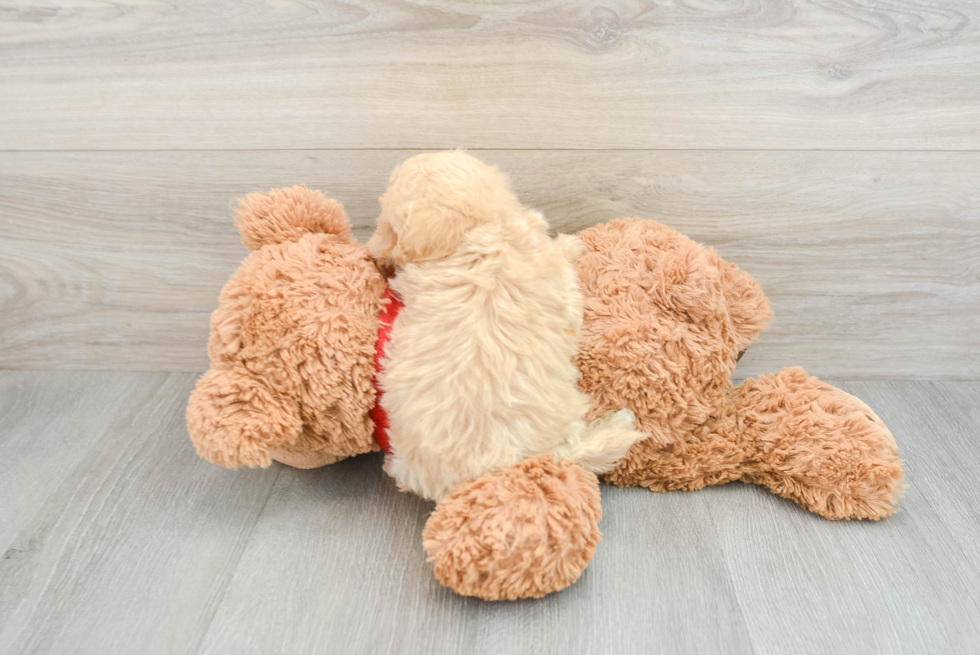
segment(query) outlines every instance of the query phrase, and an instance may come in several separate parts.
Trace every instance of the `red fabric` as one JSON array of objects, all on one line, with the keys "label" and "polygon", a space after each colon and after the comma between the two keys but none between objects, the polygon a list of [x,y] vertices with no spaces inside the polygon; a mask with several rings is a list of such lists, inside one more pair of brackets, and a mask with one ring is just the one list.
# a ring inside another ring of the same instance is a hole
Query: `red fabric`
[{"label": "red fabric", "polygon": [[382,362],[384,357],[386,345],[390,339],[391,328],[399,312],[404,305],[402,299],[387,285],[383,296],[384,304],[379,317],[379,327],[374,364],[375,373],[373,379],[373,384],[376,391],[376,404],[369,413],[375,424],[375,440],[387,453],[392,454],[388,432],[390,425],[389,418],[381,403],[383,391],[380,385],[379,376],[383,369]]}]

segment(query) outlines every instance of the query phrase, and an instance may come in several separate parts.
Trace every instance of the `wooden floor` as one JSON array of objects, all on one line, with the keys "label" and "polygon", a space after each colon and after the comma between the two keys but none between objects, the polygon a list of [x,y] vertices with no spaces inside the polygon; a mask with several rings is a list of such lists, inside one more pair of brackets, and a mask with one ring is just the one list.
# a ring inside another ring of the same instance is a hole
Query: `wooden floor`
[{"label": "wooden floor", "polygon": [[618,653],[980,653],[980,491],[975,481],[980,462],[980,382],[855,382],[839,384],[868,402],[892,428],[904,454],[909,487],[900,513],[880,523],[829,522],[756,487],[734,484],[692,493],[654,494],[645,490],[603,487],[603,540],[592,564],[577,585],[539,601],[488,603],[455,595],[437,584],[421,550],[421,530],[432,505],[396,490],[375,456],[364,456],[318,470],[301,471],[278,465],[266,470],[230,472],[198,460],[184,428],[184,405],[196,375],[184,373],[4,372],[0,378],[0,652],[6,653]]}]

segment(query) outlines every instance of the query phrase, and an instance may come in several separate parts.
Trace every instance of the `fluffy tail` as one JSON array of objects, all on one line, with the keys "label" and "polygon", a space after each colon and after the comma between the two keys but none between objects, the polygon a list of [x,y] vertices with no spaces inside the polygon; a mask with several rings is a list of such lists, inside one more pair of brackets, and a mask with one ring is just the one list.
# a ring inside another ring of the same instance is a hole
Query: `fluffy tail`
[{"label": "fluffy tail", "polygon": [[242,242],[253,251],[265,245],[294,241],[308,233],[324,233],[350,237],[351,227],[341,202],[325,197],[320,191],[308,189],[304,184],[287,188],[275,189],[265,193],[254,193],[241,200],[236,217],[236,224],[242,235]]},{"label": "fluffy tail", "polygon": [[626,408],[617,411],[610,411],[600,418],[587,425],[581,433],[561,446],[556,453],[558,457],[571,460],[586,470],[599,474],[612,470],[626,454],[633,444],[649,436],[634,429],[634,414]]}]

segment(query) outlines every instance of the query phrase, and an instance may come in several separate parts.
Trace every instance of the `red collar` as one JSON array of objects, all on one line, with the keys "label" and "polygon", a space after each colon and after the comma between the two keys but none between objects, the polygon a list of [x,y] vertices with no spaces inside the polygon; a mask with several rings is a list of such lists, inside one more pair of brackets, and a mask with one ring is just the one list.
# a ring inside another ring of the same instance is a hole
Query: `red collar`
[{"label": "red collar", "polygon": [[392,327],[399,312],[404,306],[403,300],[387,284],[383,297],[383,305],[379,318],[379,325],[374,364],[375,373],[372,380],[373,385],[376,391],[376,399],[374,407],[370,411],[370,415],[375,424],[375,440],[388,454],[392,454],[388,431],[391,427],[388,415],[381,403],[383,391],[380,385],[379,375],[383,369],[382,364],[386,346],[389,341]]}]

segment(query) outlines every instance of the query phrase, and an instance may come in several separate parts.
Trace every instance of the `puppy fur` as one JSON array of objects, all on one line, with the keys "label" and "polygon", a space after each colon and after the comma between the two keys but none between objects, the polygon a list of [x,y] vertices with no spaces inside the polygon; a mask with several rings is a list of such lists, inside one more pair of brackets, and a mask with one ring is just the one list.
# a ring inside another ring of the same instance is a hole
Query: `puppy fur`
[{"label": "puppy fur", "polygon": [[573,361],[582,327],[583,297],[575,276],[574,262],[583,251],[583,243],[575,236],[549,238],[544,217],[518,203],[504,174],[460,150],[414,156],[395,169],[381,202],[382,210],[375,233],[367,245],[372,255],[397,273],[389,282],[405,303],[393,326],[380,379],[384,392],[382,402],[391,420],[390,436],[393,453],[386,459],[386,469],[402,488],[438,501],[460,483],[538,455],[553,454],[599,474],[610,470],[643,435],[633,429],[633,415],[627,410],[611,411],[589,425],[583,420],[591,401],[576,389],[580,374]]}]

